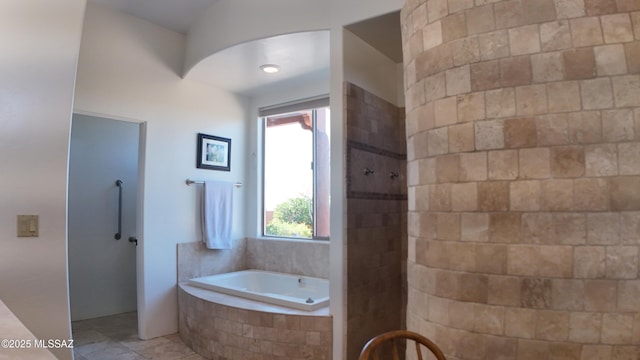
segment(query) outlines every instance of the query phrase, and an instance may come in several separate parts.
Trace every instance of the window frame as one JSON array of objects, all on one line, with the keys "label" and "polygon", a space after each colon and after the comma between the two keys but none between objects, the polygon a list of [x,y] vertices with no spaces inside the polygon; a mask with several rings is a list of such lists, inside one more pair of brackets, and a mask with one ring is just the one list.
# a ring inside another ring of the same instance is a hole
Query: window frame
[{"label": "window frame", "polygon": [[[272,106],[259,109],[259,115],[257,120],[261,122],[262,142],[261,150],[262,164],[262,168],[260,181],[262,189],[261,204],[261,228],[260,232],[263,237],[268,238],[285,239],[307,241],[330,241],[330,234],[327,236],[316,236],[318,223],[317,219],[318,215],[318,178],[317,174],[318,154],[318,140],[317,121],[318,109],[326,108],[328,112],[328,117],[326,120],[330,128],[330,120],[329,97],[325,95],[319,97],[297,101],[280,105]],[[313,213],[312,220],[313,224],[311,237],[301,237],[267,234],[266,209],[266,142],[267,118],[276,115],[292,113],[298,111],[311,111],[312,133],[312,201]],[[328,214],[326,221],[330,222],[330,214]],[[327,196],[330,203],[330,189]],[[329,136],[329,145],[331,140]],[[326,171],[330,171],[329,167]]]}]

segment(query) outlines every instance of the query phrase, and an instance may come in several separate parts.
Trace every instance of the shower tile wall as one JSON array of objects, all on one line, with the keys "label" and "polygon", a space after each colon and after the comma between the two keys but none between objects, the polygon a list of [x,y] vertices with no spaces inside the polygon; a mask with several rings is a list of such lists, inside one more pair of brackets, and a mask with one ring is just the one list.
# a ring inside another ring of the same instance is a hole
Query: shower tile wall
[{"label": "shower tile wall", "polygon": [[[347,239],[346,243],[347,263],[347,359],[355,360],[366,341],[372,337],[385,331],[403,328],[406,291],[404,287],[407,242],[406,227],[406,146],[404,122],[404,108],[399,108],[352,84],[344,83],[347,136],[347,180]],[[374,172],[365,176],[364,168],[370,169]],[[390,177],[392,171],[399,177]]]},{"label": "shower tile wall", "polygon": [[409,238],[407,327],[430,337],[444,349],[448,359],[552,359],[601,360],[640,359],[640,66],[640,0],[498,0],[482,1],[408,0],[402,9],[402,21],[407,111]]}]

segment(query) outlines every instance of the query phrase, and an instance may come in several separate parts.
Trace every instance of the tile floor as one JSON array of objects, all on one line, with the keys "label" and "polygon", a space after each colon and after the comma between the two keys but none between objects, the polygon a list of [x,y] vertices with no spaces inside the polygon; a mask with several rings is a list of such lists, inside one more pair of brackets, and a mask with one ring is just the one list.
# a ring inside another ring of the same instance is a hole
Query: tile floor
[{"label": "tile floor", "polygon": [[137,338],[137,312],[126,313],[93,319],[76,321],[72,322],[72,327],[74,342],[74,360],[141,360],[145,359],[176,360],[204,360],[204,358],[194,352],[182,342],[178,334],[174,334],[144,341]]}]

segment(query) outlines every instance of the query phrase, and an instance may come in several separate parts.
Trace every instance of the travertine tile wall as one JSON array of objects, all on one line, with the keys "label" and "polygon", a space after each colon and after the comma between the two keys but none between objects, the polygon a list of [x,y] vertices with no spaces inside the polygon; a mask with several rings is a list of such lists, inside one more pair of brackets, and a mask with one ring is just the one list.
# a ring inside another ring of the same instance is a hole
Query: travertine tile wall
[{"label": "travertine tile wall", "polygon": [[263,239],[247,238],[246,253],[246,265],[248,269],[258,269],[328,279],[330,267],[329,264],[329,241],[318,241],[302,240],[298,241],[286,239]]},{"label": "travertine tile wall", "polygon": [[301,360],[306,359],[327,360],[331,359],[332,339],[332,316],[311,316],[248,310],[224,305],[194,296],[179,287],[180,314],[179,318],[180,336],[187,345],[199,354],[208,359],[223,360]]},{"label": "travertine tile wall", "polygon": [[[347,135],[347,238],[346,242],[347,266],[347,283],[346,287],[347,307],[347,359],[356,360],[366,341],[382,332],[403,327],[404,311],[406,307],[406,289],[402,284],[406,283],[405,263],[407,247],[406,218],[406,146],[404,122],[404,109],[395,106],[353,84],[345,83],[345,104]],[[370,167],[375,173],[365,176],[363,167]],[[388,174],[393,171],[398,173],[398,177],[392,179]]]},{"label": "travertine tile wall", "polygon": [[177,260],[178,282],[185,281],[192,278],[248,269],[256,269],[329,279],[329,242],[321,241],[270,239],[243,238],[235,243],[232,250],[215,250],[207,249],[202,242],[177,243]]},{"label": "travertine tile wall", "polygon": [[177,278],[178,282],[184,281],[198,277],[230,272],[243,270],[247,269],[246,264],[246,254],[247,240],[243,238],[234,241],[233,249],[227,250],[212,250],[205,247],[204,243],[200,241],[196,242],[182,243],[177,243]]},{"label": "travertine tile wall", "polygon": [[401,14],[402,22],[407,116],[409,232],[407,327],[433,338],[451,359],[640,359],[640,287],[639,272],[640,210],[640,0],[407,0]]}]

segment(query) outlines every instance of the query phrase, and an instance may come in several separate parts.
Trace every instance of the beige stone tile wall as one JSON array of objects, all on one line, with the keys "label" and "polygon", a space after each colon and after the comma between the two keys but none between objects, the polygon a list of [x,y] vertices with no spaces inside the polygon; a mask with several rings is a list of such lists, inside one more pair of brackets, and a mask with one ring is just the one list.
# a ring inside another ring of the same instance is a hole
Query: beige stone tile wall
[{"label": "beige stone tile wall", "polygon": [[245,251],[246,253],[247,242],[245,238],[237,240],[234,244],[234,247],[230,250],[215,250],[207,249],[203,242],[178,243],[176,248],[177,254],[177,281],[179,282],[188,280],[192,278],[236,271],[247,269]]},{"label": "beige stone tile wall", "polygon": [[[406,297],[405,278],[407,244],[406,223],[407,196],[406,179],[406,141],[404,125],[404,110],[393,105],[355,85],[345,83],[345,105],[348,153],[347,158],[347,218],[346,261],[347,273],[346,296],[347,302],[346,331],[347,359],[356,359],[365,343],[374,336],[386,331],[404,327]],[[366,177],[362,171],[364,166],[371,167],[375,172]],[[388,176],[390,171],[396,171],[400,177],[392,179]],[[436,6],[431,10],[437,12],[440,7]]]},{"label": "beige stone tile wall", "polygon": [[329,264],[329,241],[294,240],[284,239],[265,239],[247,238],[246,252],[245,256],[247,269],[258,269],[270,271],[328,279],[330,267]]},{"label": "beige stone tile wall", "polygon": [[190,294],[179,286],[179,325],[181,338],[191,349],[208,359],[243,360],[274,360],[278,359],[295,360],[311,359],[324,360],[331,359],[332,339],[332,318],[328,316],[310,316],[267,312],[243,309],[216,303]]},{"label": "beige stone tile wall", "polygon": [[266,239],[247,238],[239,240],[232,250],[215,251],[206,248],[202,242],[181,243],[177,244],[177,254],[178,264],[177,268],[178,282],[188,280],[192,278],[248,269],[255,269],[324,278],[329,279],[329,243],[325,241],[301,241],[281,239]]},{"label": "beige stone tile wall", "polygon": [[401,12],[405,71],[408,192],[408,289],[407,326],[434,339],[451,359],[640,359],[640,268],[640,0],[407,0]]}]

